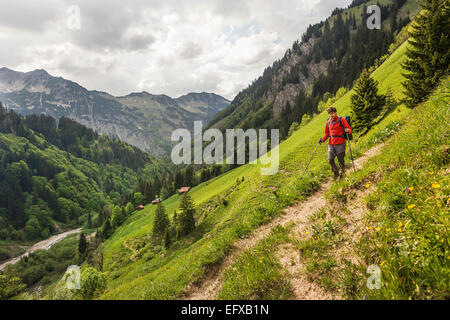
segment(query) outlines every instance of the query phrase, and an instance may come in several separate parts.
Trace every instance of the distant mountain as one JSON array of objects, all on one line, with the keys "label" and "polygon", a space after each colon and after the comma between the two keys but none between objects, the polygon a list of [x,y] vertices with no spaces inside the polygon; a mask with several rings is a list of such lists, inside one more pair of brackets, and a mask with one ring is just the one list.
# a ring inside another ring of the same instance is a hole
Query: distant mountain
[{"label": "distant mountain", "polygon": [[0,68],[0,99],[7,108],[12,109],[24,115],[45,113],[58,119],[63,116],[71,118],[84,125],[95,130],[100,134],[104,134],[115,137],[160,157],[167,156],[170,152],[172,144],[170,140],[172,131],[177,128],[193,129],[193,121],[198,120],[207,123],[220,111],[229,105],[230,101],[218,95],[210,93],[190,93],[175,99],[165,95],[153,95],[147,92],[135,93],[121,97],[115,97],[105,92],[89,91],[76,83],[59,77],[53,77],[44,70],[37,70],[30,72],[18,72],[5,68]]},{"label": "distant mountain", "polygon": [[218,112],[224,109],[224,103],[227,107],[231,102],[218,95],[213,93],[207,93],[203,92],[201,93],[189,93],[174,100],[186,110],[199,115],[203,115],[208,123]]}]

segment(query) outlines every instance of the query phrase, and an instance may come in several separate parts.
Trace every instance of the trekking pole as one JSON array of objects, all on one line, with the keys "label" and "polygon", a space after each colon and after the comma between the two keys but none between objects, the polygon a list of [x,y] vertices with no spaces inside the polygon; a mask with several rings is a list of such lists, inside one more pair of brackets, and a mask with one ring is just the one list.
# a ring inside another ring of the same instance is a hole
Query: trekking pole
[{"label": "trekking pole", "polygon": [[302,176],[302,180],[304,176],[305,175],[308,168],[316,152],[318,147],[319,147],[320,143],[319,142],[315,149],[313,153],[312,154],[310,161],[308,163]]},{"label": "trekking pole", "polygon": [[347,139],[349,146],[350,154],[353,166],[354,172],[356,172],[355,166],[354,164],[354,160],[352,154],[350,140],[348,139],[348,135],[346,132]]}]

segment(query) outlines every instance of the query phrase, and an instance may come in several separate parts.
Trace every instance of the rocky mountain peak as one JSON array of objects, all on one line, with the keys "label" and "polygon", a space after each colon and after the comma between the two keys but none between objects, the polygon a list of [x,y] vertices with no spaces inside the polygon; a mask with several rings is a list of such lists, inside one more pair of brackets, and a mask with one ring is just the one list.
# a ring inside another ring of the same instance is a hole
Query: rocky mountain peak
[{"label": "rocky mountain peak", "polygon": [[39,69],[25,73],[11,70],[7,68],[0,68],[0,100],[8,107],[24,115],[45,113],[58,119],[63,116],[68,117],[102,134],[113,136],[158,156],[167,156],[171,149],[171,133],[176,128],[193,128],[193,122],[197,120],[207,122],[218,112],[228,105],[229,101],[224,98],[214,94],[203,93],[197,94],[191,93],[186,101],[179,101],[163,94],[155,95],[145,91],[139,92],[134,92],[122,97],[115,97],[105,92],[95,91],[89,91],[76,83],[59,77],[54,77],[44,70]]}]

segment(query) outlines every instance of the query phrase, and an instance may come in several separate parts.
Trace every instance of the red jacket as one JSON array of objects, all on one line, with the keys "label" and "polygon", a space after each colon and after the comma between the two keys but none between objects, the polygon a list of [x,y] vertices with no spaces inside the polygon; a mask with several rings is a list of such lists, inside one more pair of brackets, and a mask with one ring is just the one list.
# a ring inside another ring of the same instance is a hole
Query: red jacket
[{"label": "red jacket", "polygon": [[[322,140],[324,142],[330,137],[329,145],[337,145],[342,144],[346,142],[345,138],[341,137],[333,137],[336,136],[340,136],[344,135],[344,131],[340,125],[339,122],[339,117],[335,117],[332,121],[328,120],[325,129],[325,134]],[[349,129],[348,135],[352,133],[352,129],[346,120],[342,116],[341,120],[344,127]]]}]

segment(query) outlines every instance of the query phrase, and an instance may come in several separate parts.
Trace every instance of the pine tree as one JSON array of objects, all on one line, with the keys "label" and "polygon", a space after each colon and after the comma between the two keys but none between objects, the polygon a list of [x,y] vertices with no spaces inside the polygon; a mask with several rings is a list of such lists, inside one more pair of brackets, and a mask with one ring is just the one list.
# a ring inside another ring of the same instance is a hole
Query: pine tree
[{"label": "pine tree", "polygon": [[364,69],[354,88],[355,92],[351,97],[352,121],[352,126],[355,131],[360,132],[365,128],[370,129],[373,124],[373,122],[380,113],[384,104],[384,96],[378,94],[378,82],[372,78],[367,70]]},{"label": "pine tree", "polygon": [[101,230],[102,239],[106,239],[110,237],[113,231],[111,225],[110,220],[111,219],[107,218],[104,223]]},{"label": "pine tree", "polygon": [[182,237],[187,235],[195,229],[195,221],[194,217],[195,211],[195,207],[191,198],[188,193],[185,193],[181,201],[179,208],[181,212],[179,214],[177,218],[179,225],[179,230],[178,237]]},{"label": "pine tree", "polygon": [[172,244],[172,242],[169,231],[167,229],[164,235],[164,246],[166,249],[170,248],[170,247]]},{"label": "pine tree", "polygon": [[89,229],[93,228],[92,217],[92,215],[90,211],[88,214],[88,227]]},{"label": "pine tree", "polygon": [[193,180],[193,170],[191,166],[189,166],[185,169],[184,176],[184,186],[192,186]]},{"label": "pine tree", "polygon": [[164,205],[161,203],[159,203],[156,209],[155,216],[153,231],[153,237],[156,238],[162,238],[165,234],[170,225],[170,222],[168,217],[166,213]]},{"label": "pine tree", "polygon": [[81,233],[79,239],[78,250],[81,258],[82,257],[85,255],[87,247],[87,241],[85,236],[84,233]]},{"label": "pine tree", "polygon": [[405,103],[410,107],[414,107],[426,98],[444,75],[449,74],[450,56],[450,46],[449,42],[450,26],[450,2],[447,0],[423,0],[423,11],[416,17],[411,27],[409,45],[407,52],[407,59],[403,66],[404,70],[407,71],[404,75],[406,80],[403,84],[406,96]]},{"label": "pine tree", "polygon": [[112,227],[115,229],[122,224],[122,211],[120,207],[119,206],[115,206],[113,209],[112,213],[111,222]]},{"label": "pine tree", "polygon": [[98,226],[102,226],[106,217],[105,218],[105,213],[103,208],[100,208],[98,216]]},{"label": "pine tree", "polygon": [[126,214],[127,216],[132,214],[135,210],[133,204],[130,202],[128,202],[126,206]]}]

